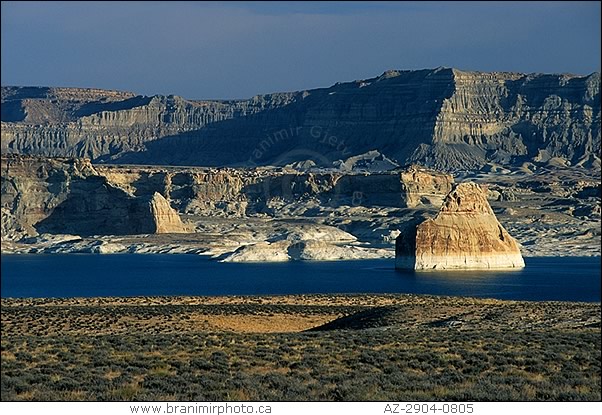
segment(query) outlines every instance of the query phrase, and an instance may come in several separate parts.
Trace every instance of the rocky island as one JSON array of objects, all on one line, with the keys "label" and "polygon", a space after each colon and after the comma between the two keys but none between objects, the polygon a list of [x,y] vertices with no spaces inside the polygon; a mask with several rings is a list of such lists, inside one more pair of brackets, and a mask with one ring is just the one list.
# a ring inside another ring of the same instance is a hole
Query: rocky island
[{"label": "rocky island", "polygon": [[487,200],[486,194],[478,184],[468,182],[456,185],[446,197],[440,210],[434,218],[429,218],[417,224],[411,224],[402,230],[396,241],[396,268],[421,270],[436,269],[484,269],[521,268],[525,265],[517,243],[498,221]]}]

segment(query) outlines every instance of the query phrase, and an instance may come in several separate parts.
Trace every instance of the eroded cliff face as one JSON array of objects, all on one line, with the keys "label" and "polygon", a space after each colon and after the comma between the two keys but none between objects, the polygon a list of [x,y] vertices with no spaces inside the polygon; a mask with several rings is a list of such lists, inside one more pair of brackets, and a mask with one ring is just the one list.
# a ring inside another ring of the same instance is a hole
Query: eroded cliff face
[{"label": "eroded cliff face", "polygon": [[3,238],[17,239],[27,234],[44,233],[65,233],[81,235],[110,234],[168,233],[183,232],[188,228],[180,221],[179,215],[214,217],[274,216],[284,209],[292,209],[295,216],[318,216],[324,207],[355,206],[387,208],[394,207],[438,206],[453,182],[452,176],[414,167],[408,170],[372,174],[331,172],[317,173],[280,169],[181,168],[136,166],[96,165],[85,159],[49,158],[31,156],[3,155],[2,160],[2,180]]},{"label": "eroded cliff face", "polygon": [[89,160],[81,159],[51,159],[39,157],[2,156],[2,169],[1,190],[3,239],[13,240],[39,233],[89,235],[122,235],[152,233],[172,233],[187,232],[177,213],[160,194],[135,196],[113,185],[104,177],[96,172]]},{"label": "eroded cliff face", "polygon": [[93,113],[103,109],[110,110],[118,110],[128,104],[135,94],[126,92],[96,89],[72,88],[26,87],[12,87],[2,87],[2,104],[1,111],[2,121],[35,125],[52,123],[57,124],[65,123]]},{"label": "eroded cliff face", "polygon": [[419,166],[411,166],[401,173],[402,193],[406,206],[412,208],[422,205],[428,205],[439,206],[442,204],[445,197],[451,191],[454,181],[451,175],[423,168]]},{"label": "eroded cliff face", "polygon": [[322,167],[375,149],[400,164],[415,162],[442,170],[475,170],[487,165],[518,166],[525,162],[575,164],[600,167],[600,76],[598,72],[587,76],[468,72],[445,68],[432,70],[406,71],[388,71],[376,78],[337,84],[332,87],[292,93],[269,94],[239,101],[192,101],[174,96],[145,97],[111,91],[55,88],[2,88],[2,152],[59,156],[88,157],[98,162],[109,161],[123,163],[219,166],[242,166],[281,165],[309,160]]},{"label": "eroded cliff face", "polygon": [[117,92],[82,89],[17,87],[2,87],[2,152],[62,157],[84,157],[99,161],[107,161],[129,152],[146,151],[145,144],[158,138],[175,136],[236,117],[242,117],[272,108],[288,104],[298,93],[275,94],[255,97],[249,100],[231,101],[189,101],[176,96],[159,96],[149,97]]},{"label": "eroded cliff face", "polygon": [[398,236],[396,243],[396,267],[402,269],[426,270],[431,269],[479,269],[520,268],[525,266],[517,243],[498,221],[487,200],[487,195],[477,183],[463,183],[455,186],[445,199],[442,207],[436,216],[410,225]]},{"label": "eroded cliff face", "polygon": [[[159,193],[155,192],[148,203],[149,207],[151,224],[154,225],[154,229],[149,233],[186,233],[187,229],[182,222],[179,215],[170,205],[168,201]],[[143,212],[147,212],[145,208]]]},{"label": "eroded cliff face", "polygon": [[34,232],[32,226],[46,218],[58,206],[65,202],[71,193],[80,191],[85,194],[89,190],[102,183],[98,182],[88,181],[88,177],[97,177],[97,174],[89,160],[81,159],[53,159],[42,157],[18,156],[2,156],[1,163],[1,201],[2,207],[15,217],[28,231]]},{"label": "eroded cliff face", "polygon": [[[322,259],[394,257],[394,240],[409,223],[417,225],[435,214],[452,185],[451,176],[416,167],[383,173],[367,173],[332,171],[297,171],[290,169],[258,168],[250,169],[100,165],[79,159],[52,159],[28,156],[3,155],[1,167],[3,253],[78,252],[202,253],[220,259],[243,260],[254,258]],[[487,196],[503,226],[522,243],[522,251],[530,256],[600,255],[600,178],[588,169],[552,169],[534,174],[483,174],[459,177],[463,181],[471,178],[489,184]],[[181,218],[188,235],[178,234],[179,224],[167,205]],[[481,219],[470,219],[464,224],[471,227]],[[347,233],[358,240],[346,240]],[[463,212],[454,214],[469,217]]]},{"label": "eroded cliff face", "polygon": [[417,160],[429,159],[429,165],[435,168],[446,168],[450,166],[467,169],[479,169],[485,161],[507,166],[517,162],[529,160],[544,164],[556,157],[573,164],[583,163],[594,159],[599,169],[600,140],[600,74],[596,73],[583,77],[568,75],[466,72],[453,69],[452,73],[454,84],[453,93],[444,99],[436,119],[432,143],[417,150],[413,157]]}]

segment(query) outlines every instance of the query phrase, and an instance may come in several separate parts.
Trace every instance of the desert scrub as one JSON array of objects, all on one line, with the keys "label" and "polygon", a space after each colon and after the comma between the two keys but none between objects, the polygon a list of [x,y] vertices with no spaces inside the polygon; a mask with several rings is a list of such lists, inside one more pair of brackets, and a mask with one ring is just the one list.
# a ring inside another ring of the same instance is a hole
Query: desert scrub
[{"label": "desert scrub", "polygon": [[595,331],[534,333],[530,332],[488,333],[430,329],[426,330],[363,330],[289,334],[202,333],[178,335],[52,336],[44,337],[14,336],[3,338],[1,391],[3,400],[39,399],[158,400],[166,398],[182,400],[221,400],[236,399],[265,400],[434,400],[600,400],[600,334]]},{"label": "desert scrub", "polygon": [[[330,298],[305,296],[313,305],[290,304],[291,299],[225,299],[226,304],[202,304],[203,299],[183,298],[63,300],[2,300],[2,351],[0,388],[2,400],[181,400],[192,401],[247,400],[600,400],[600,329],[587,328],[600,312],[600,304],[494,302],[474,299],[396,296]],[[217,329],[205,323],[213,318],[232,317],[270,318],[276,314],[290,319],[330,315],[334,321],[307,332],[269,333],[247,333]],[[451,319],[464,321],[458,329],[441,323]]]}]

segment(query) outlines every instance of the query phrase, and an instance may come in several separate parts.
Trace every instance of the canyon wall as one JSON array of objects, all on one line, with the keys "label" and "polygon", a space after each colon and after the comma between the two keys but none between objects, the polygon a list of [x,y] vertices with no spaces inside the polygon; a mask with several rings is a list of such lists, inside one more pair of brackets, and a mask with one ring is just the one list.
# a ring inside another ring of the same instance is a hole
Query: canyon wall
[{"label": "canyon wall", "polygon": [[37,157],[2,156],[1,196],[3,239],[18,239],[24,236],[42,233],[89,235],[119,235],[153,233],[179,233],[188,231],[181,221],[177,213],[159,193],[140,195],[133,195],[114,185],[96,171],[89,161],[84,159],[52,159]]},{"label": "canyon wall", "polygon": [[217,101],[193,101],[174,96],[143,97],[121,92],[82,89],[2,87],[2,153],[33,154],[51,156],[87,157],[96,162],[206,166],[243,166],[282,165],[309,160],[322,167],[332,167],[332,163],[376,149],[402,166],[413,162],[443,170],[475,170],[487,165],[520,166],[524,161],[600,167],[600,73],[587,76],[469,72],[446,68],[432,70],[388,71],[376,78],[336,84],[330,87],[305,91],[264,95],[245,100]]},{"label": "canyon wall", "polygon": [[178,215],[245,217],[249,215],[274,216],[274,205],[304,209],[310,214],[319,212],[321,208],[342,206],[409,207],[439,205],[453,184],[453,177],[414,166],[409,169],[380,173],[323,173],[301,172],[288,169],[250,169],[100,165],[93,165],[88,159],[48,158],[37,156],[3,155],[1,161],[1,196],[3,228],[12,237],[35,233],[122,234],[184,232],[186,227],[180,220]]}]

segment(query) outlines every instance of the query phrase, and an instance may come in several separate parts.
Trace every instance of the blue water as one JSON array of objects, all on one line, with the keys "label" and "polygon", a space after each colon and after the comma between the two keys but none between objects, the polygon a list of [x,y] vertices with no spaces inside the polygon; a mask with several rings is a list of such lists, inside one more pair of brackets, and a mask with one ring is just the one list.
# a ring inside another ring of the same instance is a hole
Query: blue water
[{"label": "blue water", "polygon": [[550,257],[526,258],[526,268],[518,271],[451,271],[405,272],[394,270],[394,260],[368,260],[325,262],[293,262],[264,264],[220,263],[197,255],[149,255],[119,254],[115,255],[57,254],[51,255],[3,255],[1,262],[1,297],[69,297],[191,295],[259,295],[315,293],[407,293],[483,297],[518,300],[553,300],[600,302],[600,257]]}]

